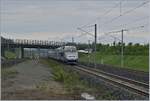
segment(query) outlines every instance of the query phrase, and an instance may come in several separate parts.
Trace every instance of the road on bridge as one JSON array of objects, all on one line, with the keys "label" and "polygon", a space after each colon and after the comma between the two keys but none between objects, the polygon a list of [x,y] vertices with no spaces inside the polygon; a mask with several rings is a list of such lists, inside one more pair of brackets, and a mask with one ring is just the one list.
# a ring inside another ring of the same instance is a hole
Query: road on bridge
[{"label": "road on bridge", "polygon": [[59,99],[57,98],[64,99],[68,99],[68,97],[66,96],[62,96],[65,92],[63,85],[53,80],[52,77],[53,76],[50,71],[51,71],[49,67],[48,69],[47,66],[39,62],[41,61],[38,60],[29,60],[24,62],[9,68],[4,68],[7,69],[15,70],[18,72],[15,77],[11,77],[7,78],[4,77],[5,79],[2,78],[2,99],[39,99]]}]

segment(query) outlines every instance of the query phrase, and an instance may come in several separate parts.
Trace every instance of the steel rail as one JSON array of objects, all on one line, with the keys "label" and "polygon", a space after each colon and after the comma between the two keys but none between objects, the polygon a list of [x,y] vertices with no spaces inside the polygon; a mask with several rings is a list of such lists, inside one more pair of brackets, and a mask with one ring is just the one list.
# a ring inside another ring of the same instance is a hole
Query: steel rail
[{"label": "steel rail", "polygon": [[101,70],[93,68],[88,67],[83,65],[77,65],[84,68],[87,68],[94,71],[101,73],[106,75],[115,77],[116,78],[121,79],[125,81],[134,83],[147,88],[149,87],[149,84],[135,80],[122,76],[117,75],[112,73],[105,72]]},{"label": "steel rail", "polygon": [[76,69],[86,72],[97,77],[99,77],[105,80],[114,83],[112,84],[116,84],[120,86],[124,87],[137,93],[141,94],[145,96],[149,96],[149,85],[145,83],[134,80],[120,76],[109,73],[95,69],[85,67],[87,66],[78,65],[73,67],[77,68]]}]

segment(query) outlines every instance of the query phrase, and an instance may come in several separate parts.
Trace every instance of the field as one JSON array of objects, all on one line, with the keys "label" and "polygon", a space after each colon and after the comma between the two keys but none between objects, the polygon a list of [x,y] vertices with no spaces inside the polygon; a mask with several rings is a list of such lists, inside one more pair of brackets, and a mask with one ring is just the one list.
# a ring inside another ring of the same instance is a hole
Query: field
[{"label": "field", "polygon": [[[95,53],[97,54],[93,53],[89,54],[80,53],[79,56],[79,61],[88,62],[94,62],[94,60],[97,62],[95,63],[108,64],[118,67],[121,67],[121,56],[119,55],[103,55],[99,52]],[[149,70],[149,57],[145,55],[125,55],[124,58],[124,67],[122,68],[126,68],[136,70],[148,72]],[[96,58],[94,59],[94,54]]]}]

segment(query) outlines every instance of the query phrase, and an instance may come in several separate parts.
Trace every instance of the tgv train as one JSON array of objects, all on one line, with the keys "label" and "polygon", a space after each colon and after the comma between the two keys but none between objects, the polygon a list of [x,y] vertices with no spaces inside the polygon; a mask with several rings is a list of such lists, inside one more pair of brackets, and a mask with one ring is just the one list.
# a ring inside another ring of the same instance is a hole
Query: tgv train
[{"label": "tgv train", "polygon": [[60,47],[54,50],[49,51],[49,57],[54,58],[54,59],[62,61],[67,63],[72,64],[76,63],[78,60],[78,52],[75,46],[64,46]]}]

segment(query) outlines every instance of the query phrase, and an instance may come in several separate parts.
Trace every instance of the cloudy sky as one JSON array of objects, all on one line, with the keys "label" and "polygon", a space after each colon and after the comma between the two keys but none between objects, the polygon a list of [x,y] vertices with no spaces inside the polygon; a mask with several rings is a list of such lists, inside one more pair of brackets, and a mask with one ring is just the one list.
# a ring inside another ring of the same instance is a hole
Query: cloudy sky
[{"label": "cloudy sky", "polygon": [[[93,41],[93,36],[88,35],[76,29],[85,25],[92,27],[83,27],[83,30],[90,32],[94,35],[94,27],[90,26],[96,23],[98,26],[98,42],[112,42],[116,36],[119,42],[120,37],[120,33],[113,33],[110,35],[105,35],[104,33],[121,30],[122,29],[131,29],[124,33],[125,42],[135,42],[146,43],[148,42],[149,24],[149,15],[148,11],[149,3],[146,2],[150,0],[1,0],[0,16],[1,18],[1,35],[9,38],[30,39],[53,40],[60,41],[71,41],[73,36],[75,42],[86,42],[89,40]],[[143,25],[145,27],[139,27]]]}]

